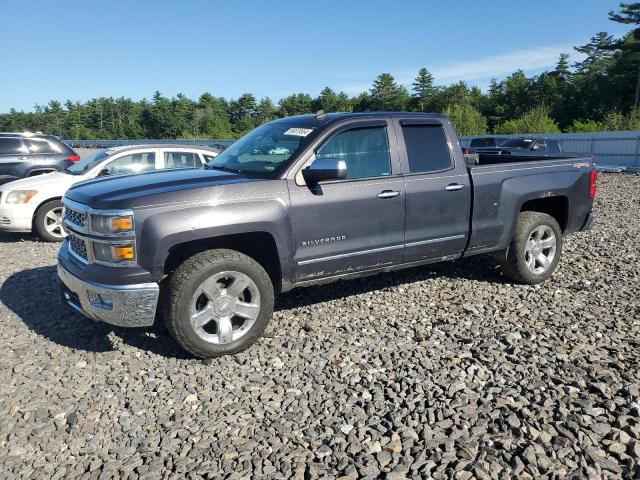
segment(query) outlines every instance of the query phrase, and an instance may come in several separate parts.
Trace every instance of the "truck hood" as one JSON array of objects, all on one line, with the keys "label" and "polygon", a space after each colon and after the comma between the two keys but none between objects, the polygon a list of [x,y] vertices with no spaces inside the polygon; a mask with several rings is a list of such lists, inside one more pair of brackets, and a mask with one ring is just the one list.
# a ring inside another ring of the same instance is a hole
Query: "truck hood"
[{"label": "truck hood", "polygon": [[131,209],[154,205],[168,204],[176,202],[202,199],[202,193],[199,189],[216,186],[255,181],[260,180],[245,177],[238,174],[215,170],[195,169],[178,169],[164,170],[113,177],[104,177],[80,183],[68,190],[65,197],[69,199],[89,206],[96,209]]}]

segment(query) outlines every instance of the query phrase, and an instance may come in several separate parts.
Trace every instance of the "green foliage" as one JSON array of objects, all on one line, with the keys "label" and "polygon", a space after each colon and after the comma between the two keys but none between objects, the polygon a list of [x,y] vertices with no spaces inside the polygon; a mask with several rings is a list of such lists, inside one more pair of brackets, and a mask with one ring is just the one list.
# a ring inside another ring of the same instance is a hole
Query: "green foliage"
[{"label": "green foliage", "polygon": [[413,95],[416,108],[416,110],[423,112],[428,111],[432,103],[433,98],[436,94],[437,90],[433,83],[434,80],[432,74],[425,68],[421,68],[419,71],[417,76],[412,84]]},{"label": "green foliage", "polygon": [[479,135],[487,133],[487,120],[482,114],[469,103],[460,103],[447,106],[444,111],[444,112],[451,120],[458,135]]},{"label": "green foliage", "polygon": [[574,120],[573,124],[566,131],[570,133],[589,132],[594,132],[602,130],[601,124],[593,120],[587,120],[583,121],[579,120]]},{"label": "green foliage", "polygon": [[624,114],[618,111],[613,111],[606,114],[600,125],[600,130],[611,131],[640,130],[640,108],[633,108],[628,114]]},{"label": "green foliage", "polygon": [[535,134],[550,133],[560,133],[560,130],[556,122],[550,117],[548,108],[539,106],[532,109],[516,119],[506,121],[496,128],[496,133],[501,134],[535,133]]},{"label": "green foliage", "polygon": [[371,105],[371,109],[377,111],[401,111],[406,109],[410,100],[409,94],[405,87],[397,84],[393,76],[388,73],[382,73],[376,78],[370,91]]}]

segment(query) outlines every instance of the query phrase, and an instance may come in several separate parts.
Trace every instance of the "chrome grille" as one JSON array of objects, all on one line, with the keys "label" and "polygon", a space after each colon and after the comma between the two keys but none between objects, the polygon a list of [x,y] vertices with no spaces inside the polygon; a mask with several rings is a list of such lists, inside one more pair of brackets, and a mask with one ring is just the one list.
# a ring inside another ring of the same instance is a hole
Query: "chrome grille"
[{"label": "chrome grille", "polygon": [[86,242],[83,240],[72,234],[70,234],[68,238],[69,240],[69,246],[70,250],[78,256],[85,260],[88,260]]},{"label": "chrome grille", "polygon": [[11,223],[10,219],[6,217],[2,216],[0,216],[0,225],[10,225]]},{"label": "chrome grille", "polygon": [[65,220],[78,226],[84,227],[85,223],[86,214],[65,206]]}]

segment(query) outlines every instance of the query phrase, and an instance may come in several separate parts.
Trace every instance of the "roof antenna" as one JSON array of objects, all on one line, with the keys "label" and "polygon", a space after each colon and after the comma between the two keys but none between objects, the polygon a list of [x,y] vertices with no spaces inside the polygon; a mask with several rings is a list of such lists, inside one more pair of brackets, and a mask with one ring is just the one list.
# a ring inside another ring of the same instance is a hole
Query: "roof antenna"
[{"label": "roof antenna", "polygon": [[322,120],[326,119],[327,115],[325,111],[323,110],[319,110],[316,114],[316,116],[315,116],[317,120]]}]

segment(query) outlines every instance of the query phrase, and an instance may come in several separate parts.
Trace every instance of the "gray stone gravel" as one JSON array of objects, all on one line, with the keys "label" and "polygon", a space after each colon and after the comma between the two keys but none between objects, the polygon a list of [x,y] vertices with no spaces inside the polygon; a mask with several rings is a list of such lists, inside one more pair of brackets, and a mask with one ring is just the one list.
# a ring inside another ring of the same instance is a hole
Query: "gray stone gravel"
[{"label": "gray stone gravel", "polygon": [[322,478],[539,478],[638,478],[640,474],[640,294],[640,175],[602,175],[597,206],[598,222],[592,231],[568,237],[559,270],[550,281],[535,287],[508,284],[488,258],[477,258],[332,285],[293,291],[281,298],[265,337],[245,353],[204,363],[185,356],[161,330],[120,330],[86,320],[58,303],[54,268],[57,246],[38,242],[30,236],[0,234],[0,471],[3,478]]}]

